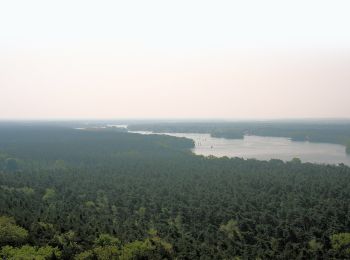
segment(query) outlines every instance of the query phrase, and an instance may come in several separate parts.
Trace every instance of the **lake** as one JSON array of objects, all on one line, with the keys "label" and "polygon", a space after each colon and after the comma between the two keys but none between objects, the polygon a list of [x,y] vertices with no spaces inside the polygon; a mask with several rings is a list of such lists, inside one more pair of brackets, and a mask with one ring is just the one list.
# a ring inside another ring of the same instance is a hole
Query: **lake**
[{"label": "lake", "polygon": [[301,159],[301,161],[306,162],[330,164],[336,164],[343,163],[350,166],[350,155],[347,155],[345,146],[341,145],[324,143],[316,143],[293,141],[287,138],[275,137],[249,136],[245,136],[244,139],[228,139],[211,137],[210,134],[188,133],[155,133],[143,131],[130,131],[134,133],[145,134],[163,134],[172,136],[189,138],[194,140],[195,144],[195,148],[192,150],[195,154],[207,156],[212,155],[217,157],[228,156],[226,157],[254,158],[259,160],[282,159],[280,160],[288,161],[296,157]]}]

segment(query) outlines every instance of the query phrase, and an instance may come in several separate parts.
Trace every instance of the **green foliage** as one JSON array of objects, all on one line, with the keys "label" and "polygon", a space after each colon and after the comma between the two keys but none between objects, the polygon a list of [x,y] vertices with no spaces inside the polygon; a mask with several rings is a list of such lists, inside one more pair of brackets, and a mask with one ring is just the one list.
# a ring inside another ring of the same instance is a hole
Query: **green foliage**
[{"label": "green foliage", "polygon": [[120,257],[121,260],[142,259],[171,259],[173,254],[172,245],[164,241],[157,236],[155,237],[149,238],[143,241],[136,241],[129,243],[122,247]]},{"label": "green foliage", "polygon": [[137,212],[137,213],[140,217],[144,217],[146,213],[146,208],[144,207],[140,207]]},{"label": "green foliage", "polygon": [[301,162],[300,158],[293,158],[291,161],[291,163],[297,164],[301,164]]},{"label": "green foliage", "polygon": [[98,256],[96,256],[96,252],[95,254],[93,250],[87,250],[83,252],[76,255],[75,255],[74,259],[77,260],[95,260],[97,258],[98,260]]},{"label": "green foliage", "polygon": [[97,193],[96,204],[98,208],[102,209],[108,207],[109,203],[108,198],[106,195],[105,191],[101,190],[100,189]]},{"label": "green foliage", "polygon": [[242,239],[242,236],[240,231],[238,225],[237,221],[231,219],[231,220],[228,221],[227,224],[222,224],[220,227],[220,231],[224,232],[227,236],[229,238],[234,240],[237,239]]},{"label": "green foliage", "polygon": [[0,216],[0,246],[3,245],[9,244],[10,245],[18,245],[26,241],[28,234],[27,230],[21,227],[16,225],[14,218],[10,217],[2,216]]},{"label": "green foliage", "polygon": [[171,259],[173,255],[173,250],[172,245],[160,238],[155,230],[153,230],[149,233],[153,234],[151,236],[143,241],[136,241],[128,243],[121,247],[120,248],[121,244],[119,240],[110,236],[106,234],[101,234],[95,243],[95,247],[89,250],[83,252],[75,256],[75,259],[79,260],[100,259],[102,260],[107,259],[120,259],[124,260],[141,259]]},{"label": "green foliage", "polygon": [[42,246],[42,245],[51,244],[55,235],[58,233],[53,224],[39,221],[40,222],[35,222],[31,224],[29,231],[32,238],[35,237],[36,239],[36,244]]},{"label": "green foliage", "polygon": [[313,240],[310,240],[308,244],[310,249],[311,249],[312,252],[317,252],[322,250],[323,246],[321,243],[316,241],[316,239],[311,239]]},{"label": "green foliage", "polygon": [[55,198],[56,194],[56,191],[55,190],[51,188],[47,188],[44,195],[42,199],[45,201],[49,201]]},{"label": "green foliage", "polygon": [[67,168],[67,166],[64,160],[56,160],[53,165],[53,169],[56,170],[66,170]]},{"label": "green foliage", "polygon": [[55,236],[55,239],[60,246],[75,245],[76,243],[76,236],[75,232],[70,230],[70,231],[67,232],[60,235]]},{"label": "green foliage", "polygon": [[20,192],[28,196],[34,195],[35,191],[33,188],[27,187],[16,188],[14,187],[9,187],[5,185],[1,185],[0,188],[7,191],[12,192]]},{"label": "green foliage", "polygon": [[35,191],[33,188],[27,187],[24,187],[16,189],[21,192],[22,192],[28,196],[34,195]]},{"label": "green foliage", "polygon": [[34,247],[27,245],[26,245],[19,248],[15,248],[10,246],[3,246],[0,252],[0,256],[5,259],[12,260],[19,260],[17,259],[26,260],[41,260],[52,259],[52,255],[58,258],[61,256],[61,252],[57,249],[59,248],[54,248],[50,246],[38,247]]},{"label": "green foliage", "polygon": [[121,243],[121,241],[119,239],[112,236],[108,234],[102,234],[95,240],[94,245],[97,246],[101,246],[101,247],[105,246],[109,246],[120,247]]},{"label": "green foliage", "polygon": [[120,259],[124,260],[133,259],[141,259],[146,258],[149,253],[151,253],[151,252],[153,248],[149,243],[145,243],[144,241],[134,241],[134,242],[127,244],[122,248]]},{"label": "green foliage", "polygon": [[115,259],[119,259],[120,252],[117,247],[113,246],[99,246],[89,250],[85,251],[75,256],[74,259],[79,260],[96,260],[94,259],[100,260]]},{"label": "green foliage", "polygon": [[336,253],[339,257],[350,258],[350,233],[340,233],[336,234],[333,234],[331,237],[331,241],[332,247],[335,251]]},{"label": "green foliage", "polygon": [[96,206],[94,202],[92,201],[86,201],[85,204],[86,207],[90,208],[94,208]]},{"label": "green foliage", "polygon": [[[0,123],[0,146],[3,152],[10,154],[15,158],[19,158],[25,162],[31,161],[27,166],[39,165],[54,171],[53,167],[58,161],[59,168],[59,172],[64,172],[68,167],[84,165],[94,167],[98,165],[103,165],[106,160],[129,158],[137,159],[139,156],[143,156],[147,153],[154,158],[154,156],[163,157],[177,151],[193,148],[194,144],[192,140],[184,138],[179,138],[167,136],[160,136],[152,135],[145,137],[141,135],[115,131],[84,131],[61,127],[56,127],[41,125],[28,126],[4,125]],[[62,165],[64,160],[64,167]]]},{"label": "green foliage", "polygon": [[69,231],[59,235],[55,235],[53,242],[53,244],[57,245],[60,250],[61,248],[63,257],[66,258],[70,257],[74,255],[78,252],[81,251],[81,246],[77,243],[77,239],[75,231]]}]

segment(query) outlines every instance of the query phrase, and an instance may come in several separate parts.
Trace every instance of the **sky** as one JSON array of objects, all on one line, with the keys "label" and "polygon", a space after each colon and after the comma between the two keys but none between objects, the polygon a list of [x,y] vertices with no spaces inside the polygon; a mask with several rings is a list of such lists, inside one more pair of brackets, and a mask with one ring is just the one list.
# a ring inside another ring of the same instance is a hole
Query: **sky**
[{"label": "sky", "polygon": [[300,118],[350,118],[350,0],[256,1],[204,1],[183,0],[171,1],[102,1],[75,0],[65,1],[10,0],[0,2],[0,119],[61,119],[186,118],[239,119]]}]

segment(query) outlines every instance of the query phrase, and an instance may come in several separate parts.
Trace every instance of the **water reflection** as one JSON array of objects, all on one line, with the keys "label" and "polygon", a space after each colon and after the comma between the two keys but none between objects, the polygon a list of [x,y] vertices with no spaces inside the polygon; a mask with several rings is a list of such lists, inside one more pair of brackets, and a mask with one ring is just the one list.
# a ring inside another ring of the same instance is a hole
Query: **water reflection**
[{"label": "water reflection", "polygon": [[[345,153],[345,146],[335,144],[321,143],[299,142],[292,141],[288,138],[272,137],[250,136],[245,136],[244,139],[235,139],[213,138],[209,134],[187,133],[161,133],[164,134],[179,137],[186,137],[194,140],[195,144],[193,151],[195,154],[207,156],[211,155],[219,157],[226,156],[230,157],[253,158],[261,160],[280,159],[286,161],[288,161],[296,157],[301,159],[304,162],[335,164],[343,163],[350,166],[350,156]],[[140,131],[136,131],[136,133],[146,134],[150,134],[153,132]]]}]

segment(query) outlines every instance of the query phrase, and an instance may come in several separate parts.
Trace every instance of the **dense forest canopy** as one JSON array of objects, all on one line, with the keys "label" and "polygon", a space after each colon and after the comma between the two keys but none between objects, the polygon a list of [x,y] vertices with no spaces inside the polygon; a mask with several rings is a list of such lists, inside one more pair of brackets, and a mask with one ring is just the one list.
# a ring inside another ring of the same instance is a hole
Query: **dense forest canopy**
[{"label": "dense forest canopy", "polygon": [[214,137],[219,137],[233,139],[240,139],[244,137],[244,135],[252,135],[276,137],[285,137],[290,138],[295,141],[301,141],[320,142],[340,144],[347,146],[347,152],[350,153],[350,121],[329,121],[295,122],[273,121],[259,122],[255,121],[251,122],[247,121],[248,122],[181,122],[173,123],[159,122],[147,123],[143,122],[135,123],[131,123],[128,127],[128,129],[136,131],[138,130],[160,132],[197,133],[209,133]]},{"label": "dense forest canopy", "polygon": [[265,161],[196,156],[190,152],[194,142],[189,139],[158,135],[142,135],[127,133],[119,129],[77,130],[61,125],[40,125],[0,124],[0,257],[7,259],[257,259],[350,259],[350,168],[344,165],[319,165],[301,162],[297,159],[287,162],[276,160]]}]

